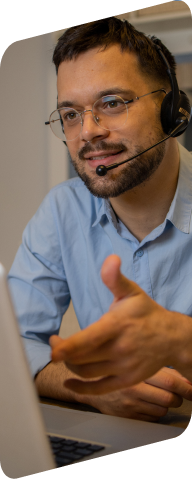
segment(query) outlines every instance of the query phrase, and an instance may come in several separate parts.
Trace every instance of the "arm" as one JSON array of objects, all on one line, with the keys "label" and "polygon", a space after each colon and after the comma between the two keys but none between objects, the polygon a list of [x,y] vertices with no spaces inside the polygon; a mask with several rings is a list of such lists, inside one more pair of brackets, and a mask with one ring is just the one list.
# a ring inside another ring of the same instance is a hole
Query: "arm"
[{"label": "arm", "polygon": [[64,381],[70,378],[76,378],[76,375],[69,371],[63,362],[56,363],[50,362],[36,377],[35,382],[37,390],[40,396],[45,396],[68,402],[79,402],[90,405],[98,409],[101,413],[112,415],[154,422],[167,413],[169,407],[179,407],[182,403],[182,397],[189,399],[192,392],[192,388],[180,374],[173,370],[169,370],[165,368],[159,372],[145,383],[144,382],[132,387],[113,392],[103,395],[86,395],[75,393],[64,386]]},{"label": "arm", "polygon": [[70,369],[83,378],[100,378],[94,381],[68,380],[65,385],[79,393],[96,394],[104,394],[114,390],[132,386],[146,380],[166,365],[171,365],[192,382],[192,319],[179,313],[168,311],[152,300],[139,286],[125,278],[120,271],[120,259],[113,254],[104,262],[101,273],[103,281],[113,294],[115,298],[108,312],[96,323],[72,337],[58,343],[54,337],[51,338],[52,354],[53,361],[64,360]]},{"label": "arm", "polygon": [[67,280],[62,260],[61,247],[57,226],[58,220],[57,215],[52,206],[52,197],[54,193],[50,192],[24,230],[22,242],[19,248],[8,276],[8,281],[14,307],[30,368],[33,377],[48,364],[51,359],[50,357],[51,349],[48,342],[51,334],[59,334],[59,330],[63,315],[67,309],[70,301],[70,294]]},{"label": "arm", "polygon": [[70,390],[64,386],[64,381],[70,378],[76,378],[77,376],[73,373],[71,373],[64,363],[60,362],[56,363],[51,362],[37,374],[35,379],[35,383],[38,393],[40,396],[52,398],[68,402],[84,402],[84,396],[80,396],[80,395]]}]

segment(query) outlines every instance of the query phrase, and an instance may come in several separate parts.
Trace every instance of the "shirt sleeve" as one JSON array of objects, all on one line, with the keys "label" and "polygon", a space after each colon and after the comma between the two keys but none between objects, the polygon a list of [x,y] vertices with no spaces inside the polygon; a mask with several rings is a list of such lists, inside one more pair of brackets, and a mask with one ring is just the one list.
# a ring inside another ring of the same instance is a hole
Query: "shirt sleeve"
[{"label": "shirt sleeve", "polygon": [[19,324],[21,336],[23,337],[25,349],[32,375],[35,376],[51,360],[50,355],[51,349],[49,345],[49,337],[53,334],[58,334],[63,315],[69,306],[70,298],[70,294],[66,278],[60,244],[60,238],[58,226],[58,217],[54,219],[54,208],[52,208],[51,193],[45,199],[35,215],[24,230],[22,241],[8,276],[8,282],[16,314]]}]

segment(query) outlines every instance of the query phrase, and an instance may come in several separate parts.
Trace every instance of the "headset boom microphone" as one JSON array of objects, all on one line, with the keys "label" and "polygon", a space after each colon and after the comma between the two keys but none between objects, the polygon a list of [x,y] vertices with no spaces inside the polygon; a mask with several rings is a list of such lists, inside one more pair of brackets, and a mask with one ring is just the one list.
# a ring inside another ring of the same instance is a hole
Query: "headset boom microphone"
[{"label": "headset boom microphone", "polygon": [[99,176],[104,176],[107,174],[108,170],[114,169],[121,165],[130,161],[134,159],[153,148],[163,142],[172,137],[176,136],[180,129],[186,124],[188,125],[188,121],[187,118],[183,118],[180,123],[169,135],[161,140],[150,147],[146,149],[134,156],[119,163],[115,163],[111,165],[107,166],[103,165],[99,165],[96,169],[96,174]]}]

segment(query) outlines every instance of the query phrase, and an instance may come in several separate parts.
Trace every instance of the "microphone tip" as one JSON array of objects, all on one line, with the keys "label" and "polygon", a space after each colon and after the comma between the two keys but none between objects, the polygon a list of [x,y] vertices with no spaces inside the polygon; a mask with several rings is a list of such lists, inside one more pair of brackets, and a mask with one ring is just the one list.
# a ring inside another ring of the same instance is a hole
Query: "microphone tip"
[{"label": "microphone tip", "polygon": [[107,168],[103,165],[99,165],[96,169],[96,174],[99,176],[105,176],[107,173]]}]

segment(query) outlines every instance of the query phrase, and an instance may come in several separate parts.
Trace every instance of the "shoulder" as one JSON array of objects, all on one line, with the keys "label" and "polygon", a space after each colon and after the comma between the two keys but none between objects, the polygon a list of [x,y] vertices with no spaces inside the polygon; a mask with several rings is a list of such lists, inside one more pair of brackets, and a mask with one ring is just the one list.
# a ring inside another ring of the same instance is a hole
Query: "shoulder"
[{"label": "shoulder", "polygon": [[88,191],[82,180],[78,177],[76,177],[62,182],[54,187],[50,190],[50,194],[57,196],[58,195],[63,193],[65,194],[71,191],[75,192],[82,191],[84,190],[88,192]]},{"label": "shoulder", "polygon": [[51,207],[53,211],[61,217],[65,217],[70,214],[74,218],[78,216],[82,218],[83,217],[89,218],[93,223],[95,220],[98,212],[101,206],[103,200],[92,195],[88,189],[80,178],[76,177],[59,184],[52,189],[50,191],[47,196],[48,201],[51,203]]},{"label": "shoulder", "polygon": [[63,182],[52,188],[48,194],[49,199],[50,199],[55,202],[61,202],[64,198],[66,202],[68,198],[71,201],[82,201],[84,202],[85,200],[92,203],[96,200],[86,187],[83,182],[80,178],[73,178],[71,179]]}]

